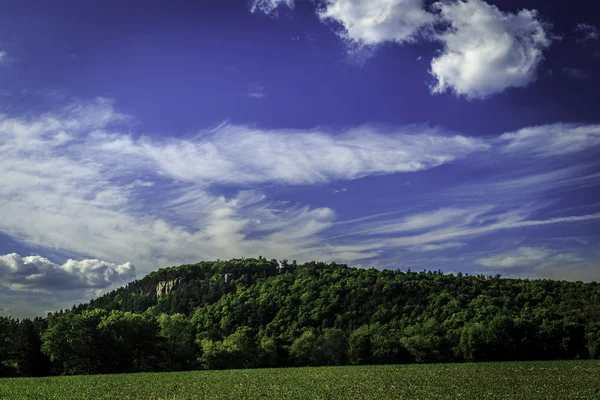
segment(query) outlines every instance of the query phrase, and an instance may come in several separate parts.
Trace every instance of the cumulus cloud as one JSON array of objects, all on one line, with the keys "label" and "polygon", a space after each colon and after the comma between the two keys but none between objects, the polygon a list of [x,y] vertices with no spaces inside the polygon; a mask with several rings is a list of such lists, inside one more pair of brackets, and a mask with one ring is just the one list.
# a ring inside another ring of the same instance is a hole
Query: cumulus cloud
[{"label": "cumulus cloud", "polygon": [[589,24],[584,23],[580,23],[575,27],[574,32],[578,37],[577,39],[577,43],[588,44],[599,39],[600,39],[600,30],[596,26]]},{"label": "cumulus cloud", "polygon": [[0,285],[13,289],[48,290],[81,289],[100,289],[108,287],[113,284],[129,281],[135,279],[135,268],[130,262],[119,265],[94,259],[77,261],[70,259],[61,265],[52,262],[46,258],[39,256],[22,257],[14,253],[0,256]]},{"label": "cumulus cloud", "polygon": [[424,9],[424,0],[327,0],[324,6],[318,12],[319,17],[325,21],[334,21],[340,24],[342,28],[340,35],[345,39],[360,45],[376,45],[386,42],[394,42],[400,44],[408,42],[414,42],[419,33],[426,27],[433,23],[435,17]]},{"label": "cumulus cloud", "polygon": [[441,54],[433,59],[431,65],[431,73],[437,81],[432,90],[435,94],[449,90],[468,98],[483,98],[511,87],[524,87],[535,80],[537,70],[543,59],[543,52],[551,43],[551,39],[544,24],[540,21],[536,12],[532,10],[522,10],[515,14],[503,12],[496,7],[480,0],[460,0],[434,3],[434,8],[438,11],[441,20],[449,25],[448,29],[436,36],[445,46]]},{"label": "cumulus cloud", "polygon": [[594,147],[600,145],[600,125],[568,124],[559,123],[559,124],[546,125],[526,128],[513,132],[506,133],[500,136],[499,141],[502,151],[512,153],[525,153],[537,156],[553,156],[569,154],[583,151]]}]

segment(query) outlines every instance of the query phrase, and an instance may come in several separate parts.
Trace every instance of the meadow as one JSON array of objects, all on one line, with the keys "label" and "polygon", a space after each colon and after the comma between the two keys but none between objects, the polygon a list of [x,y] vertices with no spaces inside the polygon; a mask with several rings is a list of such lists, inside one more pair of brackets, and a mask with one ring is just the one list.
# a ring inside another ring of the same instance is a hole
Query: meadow
[{"label": "meadow", "polygon": [[361,366],[343,367],[320,367],[150,373],[70,376],[35,378],[0,378],[0,399],[20,400],[25,399],[48,400],[119,399],[172,400],[197,399],[442,399],[600,399],[600,361],[548,361],[540,362],[474,363],[454,364]]}]

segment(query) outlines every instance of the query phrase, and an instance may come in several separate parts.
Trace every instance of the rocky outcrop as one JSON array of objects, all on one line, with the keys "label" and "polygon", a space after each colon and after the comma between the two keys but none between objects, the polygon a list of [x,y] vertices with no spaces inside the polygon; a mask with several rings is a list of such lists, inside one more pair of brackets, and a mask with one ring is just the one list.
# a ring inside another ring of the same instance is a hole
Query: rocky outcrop
[{"label": "rocky outcrop", "polygon": [[173,280],[168,281],[164,281],[158,282],[157,286],[156,287],[156,293],[157,297],[162,297],[160,296],[166,295],[181,282],[182,278],[178,278]]}]

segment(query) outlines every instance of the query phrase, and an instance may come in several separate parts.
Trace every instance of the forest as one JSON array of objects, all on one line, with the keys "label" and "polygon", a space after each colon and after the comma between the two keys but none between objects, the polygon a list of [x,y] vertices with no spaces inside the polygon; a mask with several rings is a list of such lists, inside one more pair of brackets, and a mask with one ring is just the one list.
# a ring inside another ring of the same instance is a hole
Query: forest
[{"label": "forest", "polygon": [[260,257],[207,262],[161,269],[89,302],[33,319],[0,318],[0,376],[32,376],[270,367],[539,360],[577,359],[600,359],[600,283],[515,279],[481,275],[445,274],[440,271],[415,271],[360,269],[334,263],[276,261]]}]

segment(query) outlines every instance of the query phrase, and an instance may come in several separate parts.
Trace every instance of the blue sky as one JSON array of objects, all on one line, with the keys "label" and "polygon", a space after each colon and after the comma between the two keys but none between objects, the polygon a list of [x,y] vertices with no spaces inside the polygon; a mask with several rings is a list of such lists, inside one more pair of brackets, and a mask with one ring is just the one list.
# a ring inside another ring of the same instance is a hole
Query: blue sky
[{"label": "blue sky", "polygon": [[206,260],[262,255],[268,258],[343,262],[353,266],[493,274],[515,277],[584,280],[600,280],[600,113],[600,25],[598,4],[585,0],[575,10],[568,2],[453,0],[437,2],[417,0],[259,0],[255,1],[139,2],[22,1],[2,4],[0,18],[0,314],[28,317],[79,303],[161,267]]}]

